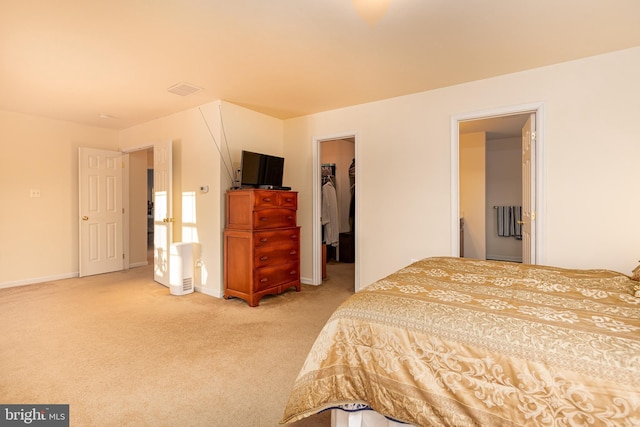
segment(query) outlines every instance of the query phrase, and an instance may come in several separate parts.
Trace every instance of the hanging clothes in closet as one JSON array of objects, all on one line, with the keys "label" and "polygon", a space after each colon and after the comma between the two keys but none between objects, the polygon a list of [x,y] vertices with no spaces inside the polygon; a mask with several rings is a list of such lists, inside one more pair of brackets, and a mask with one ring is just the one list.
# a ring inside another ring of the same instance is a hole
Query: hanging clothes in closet
[{"label": "hanging clothes in closet", "polygon": [[322,171],[322,202],[321,223],[323,226],[323,242],[328,245],[334,246],[338,246],[339,240],[339,220],[337,196],[335,185],[335,164],[323,164],[321,169]]}]

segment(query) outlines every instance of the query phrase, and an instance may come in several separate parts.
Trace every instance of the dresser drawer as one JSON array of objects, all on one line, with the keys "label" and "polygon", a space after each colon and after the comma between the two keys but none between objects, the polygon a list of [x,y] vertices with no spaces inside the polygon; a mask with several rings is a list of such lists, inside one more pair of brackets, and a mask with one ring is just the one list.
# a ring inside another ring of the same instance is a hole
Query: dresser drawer
[{"label": "dresser drawer", "polygon": [[253,206],[255,209],[270,208],[276,207],[280,206],[280,200],[279,195],[277,191],[259,190],[255,190],[253,196]]},{"label": "dresser drawer", "polygon": [[299,246],[298,242],[294,242],[292,241],[287,244],[277,245],[270,245],[258,247],[255,249],[254,256],[254,264],[257,269],[271,265],[275,265],[293,262],[298,262],[299,258]]},{"label": "dresser drawer", "polygon": [[226,228],[248,230],[257,229],[291,227],[296,225],[297,193],[290,191],[268,190],[235,190],[227,193],[226,219],[227,221]]},{"label": "dresser drawer", "polygon": [[278,206],[284,208],[289,208],[297,211],[297,192],[278,192]]},{"label": "dresser drawer", "polygon": [[286,264],[270,267],[266,267],[255,270],[255,286],[258,291],[267,289],[289,282],[299,280],[299,263],[295,262],[293,263]]},{"label": "dresser drawer", "polygon": [[287,191],[257,190],[254,192],[253,205],[254,209],[259,209],[279,207],[286,208],[297,209],[297,192]]},{"label": "dresser drawer", "polygon": [[261,246],[282,244],[292,242],[299,242],[300,231],[298,226],[297,228],[292,228],[269,231],[260,231],[254,233],[254,247],[257,248]]},{"label": "dresser drawer", "polygon": [[292,227],[296,227],[296,211],[291,209],[265,209],[253,212],[253,228],[258,229],[275,228]]}]

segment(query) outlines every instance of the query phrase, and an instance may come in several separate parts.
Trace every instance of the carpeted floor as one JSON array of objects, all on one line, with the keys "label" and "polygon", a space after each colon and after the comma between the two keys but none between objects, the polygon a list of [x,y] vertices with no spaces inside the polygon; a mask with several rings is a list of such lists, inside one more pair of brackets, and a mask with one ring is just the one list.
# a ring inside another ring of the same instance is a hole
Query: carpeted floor
[{"label": "carpeted floor", "polygon": [[[169,289],[152,281],[151,266],[120,272],[5,289],[0,289],[0,403],[70,404],[71,426],[277,426],[294,380],[317,334],[334,309],[353,292],[353,264],[335,263],[328,264],[328,280],[321,286],[303,286],[302,292],[289,291],[281,295],[262,298],[259,307],[252,308],[240,299],[223,300],[197,293],[181,296],[170,295]],[[330,426],[330,414],[322,414],[291,425],[297,427]]]}]

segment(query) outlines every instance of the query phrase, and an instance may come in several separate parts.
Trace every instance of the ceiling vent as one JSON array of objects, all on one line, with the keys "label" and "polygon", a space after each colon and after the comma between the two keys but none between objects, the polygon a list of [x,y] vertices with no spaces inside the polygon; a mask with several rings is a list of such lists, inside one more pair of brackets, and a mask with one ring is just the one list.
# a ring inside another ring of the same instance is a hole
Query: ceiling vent
[{"label": "ceiling vent", "polygon": [[169,87],[167,91],[176,94],[180,96],[187,96],[202,90],[203,89],[199,87],[186,82],[182,82]]}]

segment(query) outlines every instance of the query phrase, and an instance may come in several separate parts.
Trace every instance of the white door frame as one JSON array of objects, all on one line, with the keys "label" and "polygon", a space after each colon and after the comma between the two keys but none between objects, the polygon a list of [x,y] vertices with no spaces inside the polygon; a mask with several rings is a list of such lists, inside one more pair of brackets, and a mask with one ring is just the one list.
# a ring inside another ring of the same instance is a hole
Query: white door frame
[{"label": "white door frame", "polygon": [[532,231],[535,235],[535,244],[536,264],[544,264],[546,259],[543,242],[544,234],[544,150],[544,103],[532,103],[476,112],[459,114],[451,117],[450,126],[451,152],[451,256],[460,257],[460,219],[459,146],[459,123],[463,121],[478,120],[508,115],[535,113],[536,117],[535,178],[535,184],[536,192],[535,196],[536,218]]},{"label": "white door frame", "polygon": [[[322,204],[321,195],[321,186],[322,182],[321,171],[321,143],[327,141],[351,138],[354,138],[354,144],[356,163],[359,156],[359,140],[358,133],[354,131],[332,135],[313,138],[312,149],[312,180],[313,184],[312,223],[312,285],[322,285],[322,255],[321,248],[322,240],[321,211]],[[358,233],[356,232],[354,236],[355,258],[355,291],[359,291],[359,254]],[[354,220],[355,228],[358,229],[359,219],[359,199],[356,194],[355,205],[355,216]],[[358,173],[359,167],[356,166],[355,177],[355,182],[358,183]]]}]

